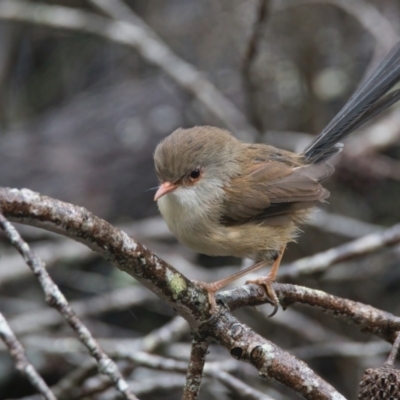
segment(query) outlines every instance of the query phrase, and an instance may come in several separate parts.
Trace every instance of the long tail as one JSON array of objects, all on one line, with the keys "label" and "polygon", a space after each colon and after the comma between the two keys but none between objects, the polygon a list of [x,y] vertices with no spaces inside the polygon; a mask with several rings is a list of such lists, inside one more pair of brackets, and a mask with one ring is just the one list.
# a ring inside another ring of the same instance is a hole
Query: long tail
[{"label": "long tail", "polygon": [[372,74],[359,88],[352,96],[341,110],[307,148],[302,154],[308,163],[317,163],[327,159],[341,150],[343,146],[339,141],[341,140],[370,119],[396,102],[400,99],[400,89],[386,94],[394,85],[400,81],[400,42],[398,42],[389,52],[382,62]]}]

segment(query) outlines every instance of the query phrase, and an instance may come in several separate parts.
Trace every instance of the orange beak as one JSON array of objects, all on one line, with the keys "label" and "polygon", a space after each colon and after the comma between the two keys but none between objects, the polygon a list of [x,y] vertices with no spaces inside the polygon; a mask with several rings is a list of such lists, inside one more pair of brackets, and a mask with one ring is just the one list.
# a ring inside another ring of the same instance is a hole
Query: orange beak
[{"label": "orange beak", "polygon": [[156,201],[160,198],[166,194],[171,192],[178,188],[178,184],[175,184],[167,181],[162,184],[161,185],[158,189],[154,197],[154,201]]}]

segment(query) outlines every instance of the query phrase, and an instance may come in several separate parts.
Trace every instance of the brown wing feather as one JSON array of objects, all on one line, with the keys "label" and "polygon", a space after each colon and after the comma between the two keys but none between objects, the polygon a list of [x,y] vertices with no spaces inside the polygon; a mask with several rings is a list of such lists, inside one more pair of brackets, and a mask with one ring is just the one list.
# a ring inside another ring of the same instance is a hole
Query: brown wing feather
[{"label": "brown wing feather", "polygon": [[[249,166],[245,174],[233,178],[230,185],[225,188],[227,196],[221,218],[221,222],[226,225],[238,225],[252,221],[257,221],[272,225],[282,224],[293,218],[296,212],[314,206],[317,201],[322,201],[328,197],[329,193],[319,182],[333,173],[334,168],[324,163],[309,165],[301,165],[300,161],[293,157],[292,152],[288,158],[288,153],[277,150],[281,159],[276,161],[278,157],[274,156],[273,149],[269,146],[253,145],[251,151],[255,152],[254,163]],[[271,153],[265,156],[265,147]],[[264,157],[260,157],[260,150],[263,151]]]}]

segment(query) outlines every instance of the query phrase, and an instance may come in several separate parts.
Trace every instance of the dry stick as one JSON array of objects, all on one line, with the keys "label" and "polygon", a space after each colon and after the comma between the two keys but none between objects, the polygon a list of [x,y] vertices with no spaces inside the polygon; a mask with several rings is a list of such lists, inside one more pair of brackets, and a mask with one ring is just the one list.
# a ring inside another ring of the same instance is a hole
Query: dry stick
[{"label": "dry stick", "polygon": [[47,400],[57,400],[55,396],[42,378],[27,358],[23,347],[14,334],[3,315],[0,312],[0,336],[8,348],[11,356],[14,359],[16,367],[22,374],[26,376],[35,389]]},{"label": "dry stick", "polygon": [[71,399],[76,398],[77,391],[85,381],[90,377],[94,376],[97,372],[97,367],[96,363],[91,360],[80,367],[72,371],[66,375],[61,379],[52,388],[58,399],[59,400],[67,400]]},{"label": "dry stick", "polygon": [[393,367],[394,365],[394,363],[398,353],[400,345],[400,329],[395,340],[395,341],[392,347],[391,351],[387,360],[385,363],[385,366],[389,367]]},{"label": "dry stick", "polygon": [[[135,350],[131,345],[132,340],[123,340],[99,339],[104,349],[116,359],[121,359],[131,361],[134,365],[146,367],[150,369],[181,373],[186,375],[187,369],[187,362],[161,356],[149,354],[142,351]],[[245,398],[251,400],[271,400],[270,397],[253,388],[231,375],[232,371],[243,372],[243,366],[231,359],[226,361],[206,363],[204,367],[204,374],[208,377],[213,377],[219,380],[230,389]],[[56,345],[49,346],[49,341],[40,337],[28,337],[25,344],[49,354],[56,354],[65,355],[66,352],[75,352],[79,351],[81,347],[79,342],[73,338],[68,338],[58,337]]]},{"label": "dry stick", "polygon": [[129,386],[120,373],[116,365],[103,351],[90,332],[78,318],[57,286],[52,280],[47,272],[43,263],[22,239],[16,229],[6,219],[1,213],[0,215],[0,226],[12,244],[22,256],[37,278],[45,294],[46,302],[51,306],[57,309],[77,334],[81,340],[98,363],[99,371],[103,374],[108,376],[114,384],[115,388],[123,395],[125,399],[134,400],[138,400],[129,389]]},{"label": "dry stick", "polygon": [[141,346],[141,350],[148,352],[152,352],[160,346],[175,341],[185,334],[189,332],[189,327],[186,321],[180,316],[176,316],[167,323],[161,327],[152,331],[141,339],[140,338]]},{"label": "dry stick", "polygon": [[349,260],[360,256],[369,254],[385,247],[388,247],[400,243],[400,223],[376,233],[368,235],[331,249],[308,257],[303,258],[281,267],[279,273],[279,279],[286,278],[295,278],[299,276],[322,272],[331,266],[340,262]]},{"label": "dry stick", "polygon": [[[130,361],[134,364],[152,369],[183,373],[187,373],[187,362],[150,354],[135,350],[129,345],[129,341],[118,341],[106,339],[100,339],[100,340],[107,352],[117,359],[125,359]],[[246,399],[263,400],[270,400],[269,396],[264,395],[259,391],[252,388],[231,375],[227,370],[233,370],[233,365],[237,369],[236,365],[232,363],[233,359],[228,362],[216,362],[206,363],[204,367],[204,372],[206,376],[215,378],[219,380],[225,385],[238,393],[242,393]],[[67,349],[77,350],[76,339],[68,339],[58,338],[58,348]],[[56,352],[57,350],[50,348],[44,344],[37,343],[40,349],[40,346],[50,353]],[[28,344],[34,345],[28,337]]]},{"label": "dry stick", "polygon": [[216,368],[212,367],[208,369],[206,364],[206,368],[205,370],[207,374],[210,374],[217,379],[222,383],[228,388],[230,388],[233,392],[238,394],[242,399],[251,400],[275,400],[269,396],[254,389],[250,386],[244,383],[230,374],[221,369]]},{"label": "dry stick", "polygon": [[278,347],[255,333],[235,318],[228,310],[224,308],[210,318],[210,306],[206,292],[195,285],[171,266],[121,231],[82,208],[40,195],[27,189],[23,190],[0,188],[0,206],[7,217],[18,222],[44,228],[82,242],[111,262],[117,267],[133,276],[168,304],[175,308],[179,314],[187,320],[193,330],[198,330],[200,335],[213,339],[226,348],[233,356],[251,364],[258,369],[262,377],[268,377],[282,383],[307,399],[344,399],[337,391],[317,375],[304,363],[283,351]]},{"label": "dry stick", "polygon": [[[71,302],[70,306],[78,317],[82,318],[88,316],[97,315],[108,312],[111,310],[125,310],[131,307],[143,304],[147,301],[154,300],[155,296],[150,293],[142,287],[139,286],[134,288],[130,287],[119,289],[97,296]],[[37,310],[34,312],[30,311],[16,316],[10,319],[10,324],[13,328],[14,332],[19,335],[30,334],[36,331],[42,330],[49,327],[57,326],[63,322],[62,316],[54,310],[49,308]]]},{"label": "dry stick", "polygon": [[[253,141],[257,134],[256,130],[248,123],[243,113],[238,109],[209,82],[195,67],[178,57],[139,17],[129,18],[129,22],[120,20],[116,21],[102,17],[96,14],[68,7],[42,4],[34,4],[21,0],[1,0],[0,5],[0,19],[25,22],[48,26],[55,28],[64,29],[93,34],[135,49],[144,59],[160,68],[182,88],[193,95],[230,130],[243,140]],[[108,7],[108,13],[112,9]],[[140,25],[136,22],[140,20]]]},{"label": "dry stick", "polygon": [[385,354],[388,352],[391,347],[388,343],[380,341],[362,343],[350,341],[347,339],[343,341],[334,343],[321,343],[313,345],[302,346],[297,348],[290,348],[291,353],[303,360],[307,360],[312,358],[325,357],[338,357],[365,358]]},{"label": "dry stick", "polygon": [[[392,343],[396,340],[397,333],[400,329],[400,318],[392,314],[361,303],[342,298],[328,294],[322,291],[294,285],[274,283],[273,286],[283,307],[287,307],[296,303],[310,306],[321,309],[324,312],[346,322],[359,326],[363,332],[371,333]],[[255,306],[271,302],[264,289],[257,285],[252,284],[222,292],[216,298],[221,301],[233,311],[238,308],[251,305]]]},{"label": "dry stick", "polygon": [[198,397],[202,380],[203,372],[209,343],[202,338],[193,337],[195,338],[192,341],[191,352],[188,366],[186,376],[186,381],[183,393],[182,400],[196,400]]}]

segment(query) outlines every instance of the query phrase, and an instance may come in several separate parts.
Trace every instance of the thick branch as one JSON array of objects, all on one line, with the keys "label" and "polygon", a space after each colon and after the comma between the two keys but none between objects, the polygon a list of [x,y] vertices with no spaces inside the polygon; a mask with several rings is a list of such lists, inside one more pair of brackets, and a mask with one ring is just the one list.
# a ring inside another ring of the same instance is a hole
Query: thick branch
[{"label": "thick branch", "polygon": [[220,312],[209,317],[209,305],[207,295],[202,289],[196,287],[185,277],[150,251],[129,237],[123,232],[90,213],[86,210],[27,190],[0,188],[0,207],[5,215],[12,220],[39,227],[68,236],[85,244],[113,263],[117,267],[133,276],[179,312],[199,334],[215,340],[226,348],[233,357],[252,364],[259,370],[261,376],[275,380],[289,387],[307,399],[343,399],[332,387],[319,377],[305,364],[255,333],[230,314],[229,310],[222,308]]},{"label": "thick branch", "polygon": [[206,293],[195,285],[171,266],[146,248],[132,239],[122,231],[90,213],[86,209],[43,196],[26,189],[18,190],[14,189],[0,188],[0,206],[5,216],[11,220],[46,229],[67,236],[85,244],[119,268],[132,276],[175,309],[188,321],[192,329],[196,329],[200,322],[209,318],[209,306]]}]

